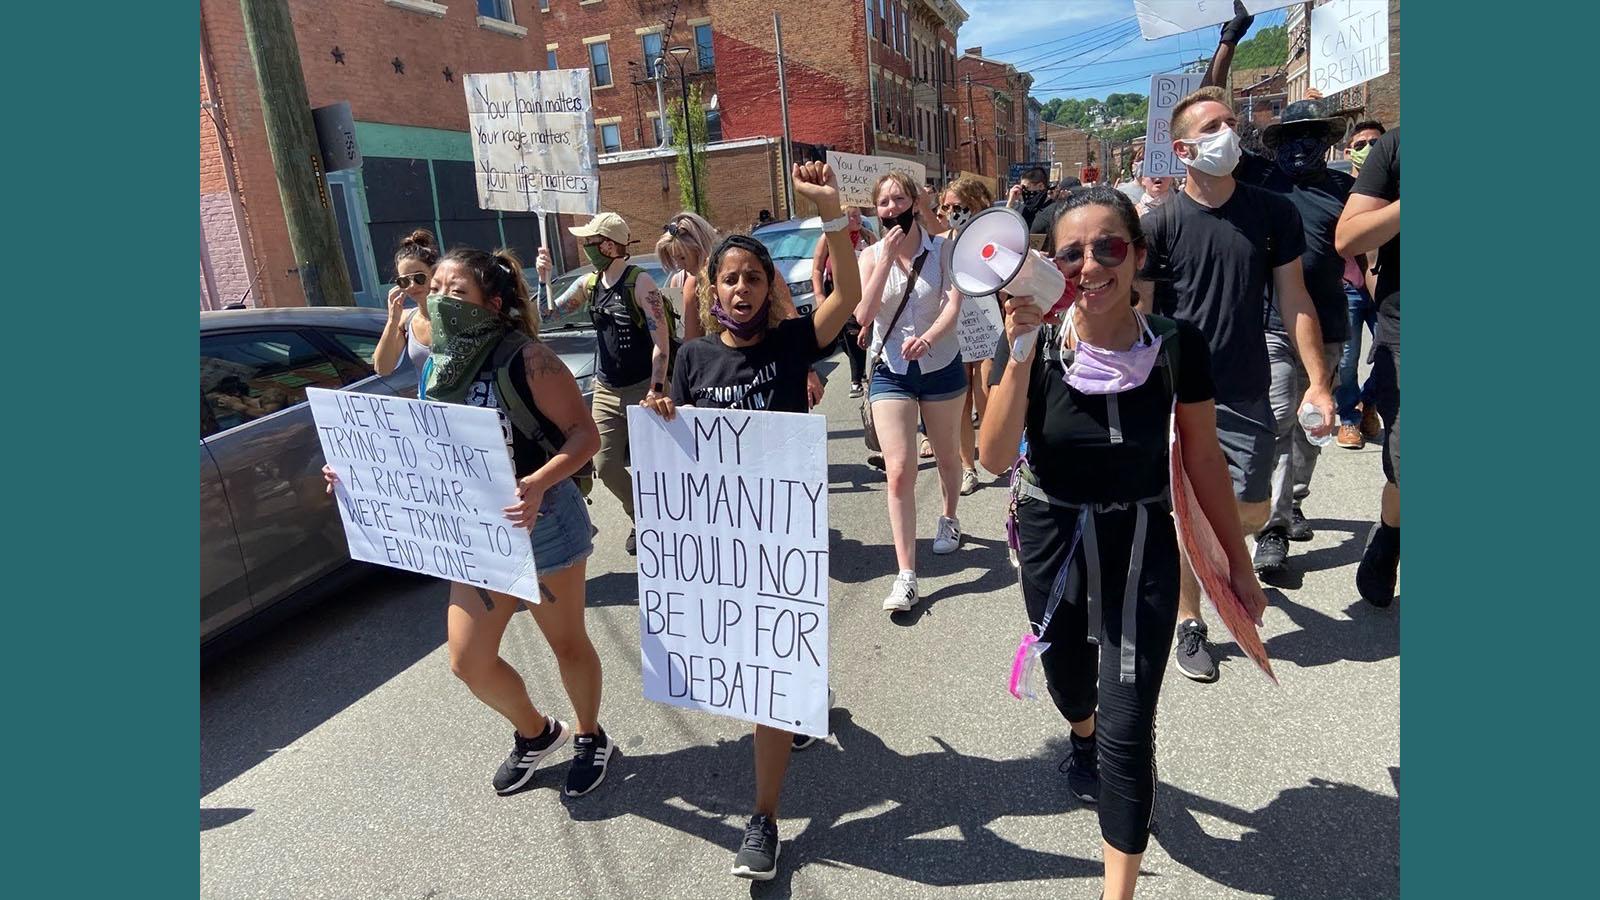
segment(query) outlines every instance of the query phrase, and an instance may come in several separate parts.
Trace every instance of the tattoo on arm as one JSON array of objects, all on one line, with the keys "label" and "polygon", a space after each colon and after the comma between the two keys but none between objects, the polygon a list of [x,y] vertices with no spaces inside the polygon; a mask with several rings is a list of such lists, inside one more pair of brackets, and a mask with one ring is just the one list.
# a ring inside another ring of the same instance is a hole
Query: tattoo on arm
[{"label": "tattoo on arm", "polygon": [[569,371],[554,351],[541,341],[535,340],[524,346],[523,353],[524,364],[530,378],[535,378],[558,374]]},{"label": "tattoo on arm", "polygon": [[659,291],[652,290],[645,295],[644,302],[641,307],[645,319],[647,330],[653,334],[660,326],[660,322],[664,318],[662,306],[663,299]]},{"label": "tattoo on arm", "polygon": [[558,600],[553,592],[541,580],[538,584],[541,595],[544,601],[553,604]]},{"label": "tattoo on arm", "polygon": [[572,284],[557,302],[555,313],[562,315],[569,313],[577,309],[586,299],[585,279],[581,278]]},{"label": "tattoo on arm", "polygon": [[480,587],[476,589],[487,611],[493,611],[495,607],[495,603],[486,589]]}]

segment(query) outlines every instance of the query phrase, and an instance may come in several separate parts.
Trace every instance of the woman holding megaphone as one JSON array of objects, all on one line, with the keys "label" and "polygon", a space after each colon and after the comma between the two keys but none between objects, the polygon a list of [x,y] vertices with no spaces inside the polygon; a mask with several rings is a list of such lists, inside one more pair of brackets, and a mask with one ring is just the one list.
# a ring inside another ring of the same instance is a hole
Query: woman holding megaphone
[{"label": "woman holding megaphone", "polygon": [[1207,340],[1190,324],[1139,313],[1133,284],[1145,255],[1145,242],[1132,200],[1112,187],[1098,184],[1075,192],[1058,206],[1053,227],[1056,266],[1066,278],[1070,301],[1057,328],[1039,332],[1052,301],[1010,296],[1005,303],[1007,340],[1038,333],[1035,352],[1012,358],[991,395],[979,438],[980,457],[991,461],[1013,452],[1025,432],[1028,450],[1013,471],[1012,517],[1007,531],[1019,558],[1024,599],[1032,628],[1016,655],[1013,685],[1035,661],[1040,664],[1054,702],[1071,726],[1071,752],[1063,766],[1070,791],[1086,802],[1097,803],[1103,840],[1106,898],[1131,898],[1152,820],[1156,782],[1154,730],[1157,701],[1172,640],[1179,593],[1179,539],[1172,516],[1169,417],[1174,415],[1182,468],[1228,559],[1231,588],[1255,618],[1267,606],[1241,532],[1226,464],[1217,439]]},{"label": "woman holding megaphone", "polygon": [[949,284],[942,258],[943,239],[929,235],[920,222],[921,187],[903,172],[893,171],[879,178],[873,192],[879,221],[888,229],[883,239],[860,255],[862,299],[855,313],[858,322],[873,324],[868,400],[883,453],[888,484],[888,509],[899,572],[882,606],[886,612],[908,612],[917,601],[915,484],[918,471],[918,420],[920,415],[937,464],[944,501],[932,548],[935,554],[952,553],[960,546],[961,530],[956,515],[960,487],[959,428],[967,382],[955,332],[962,296]]}]

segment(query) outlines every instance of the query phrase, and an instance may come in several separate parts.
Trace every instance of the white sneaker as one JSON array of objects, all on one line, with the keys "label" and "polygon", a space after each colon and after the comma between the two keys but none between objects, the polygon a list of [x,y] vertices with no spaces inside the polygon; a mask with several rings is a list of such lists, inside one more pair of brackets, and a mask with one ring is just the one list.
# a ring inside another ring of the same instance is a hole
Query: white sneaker
[{"label": "white sneaker", "polygon": [[898,573],[897,577],[883,603],[882,607],[884,611],[895,612],[902,612],[909,611],[915,604],[917,600],[916,585],[916,576],[914,572],[907,570],[903,570]]},{"label": "white sneaker", "polygon": [[941,516],[938,520],[932,550],[936,554],[948,554],[954,552],[960,546],[961,536],[959,521],[954,517]]},{"label": "white sneaker", "polygon": [[979,482],[977,472],[973,469],[968,469],[964,471],[959,491],[962,496],[966,496],[972,494],[979,486]]}]

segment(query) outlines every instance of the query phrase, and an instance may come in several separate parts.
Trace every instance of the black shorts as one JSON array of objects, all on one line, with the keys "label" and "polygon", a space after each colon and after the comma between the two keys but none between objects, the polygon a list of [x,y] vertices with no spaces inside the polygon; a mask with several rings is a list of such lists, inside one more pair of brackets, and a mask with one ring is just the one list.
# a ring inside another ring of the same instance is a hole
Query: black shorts
[{"label": "black shorts", "polygon": [[1400,413],[1399,358],[1399,347],[1385,343],[1377,345],[1374,350],[1373,368],[1369,384],[1373,393],[1373,402],[1383,422],[1382,442],[1384,447],[1383,470],[1388,481],[1398,486],[1399,480],[1399,421]]}]

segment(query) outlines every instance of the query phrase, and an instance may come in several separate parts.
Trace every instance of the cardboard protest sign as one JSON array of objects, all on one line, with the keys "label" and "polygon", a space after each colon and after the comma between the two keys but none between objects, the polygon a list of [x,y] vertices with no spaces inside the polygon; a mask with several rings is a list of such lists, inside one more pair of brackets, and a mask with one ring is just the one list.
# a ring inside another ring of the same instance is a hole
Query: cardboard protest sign
[{"label": "cardboard protest sign", "polygon": [[1172,152],[1171,118],[1174,107],[1186,96],[1199,88],[1204,77],[1202,72],[1152,75],[1149,93],[1146,150],[1142,173],[1146,176],[1174,177],[1187,175],[1187,167]]},{"label": "cardboard protest sign", "polygon": [[996,354],[1000,337],[1003,330],[1003,320],[999,305],[992,294],[975,297],[963,296],[957,327],[957,335],[961,356],[964,362],[971,363],[993,358]]},{"label": "cardboard protest sign", "polygon": [[636,517],[643,692],[646,699],[820,737],[827,736],[829,537],[827,505],[826,420],[818,415],[683,408],[671,423],[640,406],[628,408]]},{"label": "cardboard protest sign", "polygon": [[466,75],[464,82],[479,204],[480,208],[510,211],[595,214],[600,210],[597,160],[593,144],[594,125],[589,69],[558,70]]},{"label": "cardboard protest sign", "polygon": [[826,162],[838,178],[841,204],[845,206],[873,207],[876,201],[871,191],[882,175],[895,170],[907,173],[916,185],[924,185],[926,181],[926,170],[922,164],[899,158],[875,156],[827,151]]},{"label": "cardboard protest sign", "polygon": [[325,457],[340,479],[334,490],[351,558],[482,587],[538,603],[540,598],[529,532],[508,522],[502,510],[516,501],[517,490],[507,437],[498,410],[315,388],[306,389]]},{"label": "cardboard protest sign", "polygon": [[1309,67],[1310,86],[1327,96],[1389,73],[1389,0],[1332,0],[1312,10],[1309,23],[1310,62]]},{"label": "cardboard protest sign", "polygon": [[[1234,17],[1233,0],[1135,0],[1134,5],[1141,33],[1146,40],[1153,40],[1227,22]],[[1244,0],[1244,6],[1252,15],[1293,5],[1296,0]]]}]

